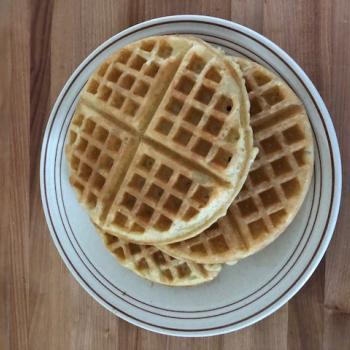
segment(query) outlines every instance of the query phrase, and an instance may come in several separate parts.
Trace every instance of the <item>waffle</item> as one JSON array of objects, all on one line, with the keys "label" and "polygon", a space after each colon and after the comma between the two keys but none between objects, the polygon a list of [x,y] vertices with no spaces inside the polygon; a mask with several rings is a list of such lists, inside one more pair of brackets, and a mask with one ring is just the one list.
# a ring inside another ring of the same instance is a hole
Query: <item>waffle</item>
[{"label": "waffle", "polygon": [[226,213],[227,209],[243,184],[255,154],[250,126],[248,109],[249,103],[241,71],[236,63],[225,64],[218,52],[196,41],[185,37],[169,36],[148,38],[126,46],[108,59],[92,74],[82,92],[69,128],[69,136],[66,151],[70,173],[70,181],[93,221],[105,230],[123,239],[144,244],[170,243],[197,235]]},{"label": "waffle", "polygon": [[285,230],[297,213],[307,192],[312,176],[314,159],[312,134],[306,111],[300,100],[282,79],[260,65],[244,59],[238,58],[233,60],[240,64],[246,83],[250,101],[251,124],[253,129],[255,146],[259,148],[259,153],[253,164],[243,188],[229,209],[226,216],[219,220],[203,233],[195,237],[185,241],[158,247],[170,255],[191,260],[200,263],[221,263],[239,260],[258,251],[273,241]]},{"label": "waffle", "polygon": [[150,281],[172,286],[192,286],[211,281],[218,276],[222,266],[219,264],[208,265],[210,264],[199,264],[189,261],[174,258],[156,248],[150,245],[141,245],[129,242],[107,233],[96,227],[102,238],[107,248],[115,257],[121,265],[129,269],[138,275]]}]

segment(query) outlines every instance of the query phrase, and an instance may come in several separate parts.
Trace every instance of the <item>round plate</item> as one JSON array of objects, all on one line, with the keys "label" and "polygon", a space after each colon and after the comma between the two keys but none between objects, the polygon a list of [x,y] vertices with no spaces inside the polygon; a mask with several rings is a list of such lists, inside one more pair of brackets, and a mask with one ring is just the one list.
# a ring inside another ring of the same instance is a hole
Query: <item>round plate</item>
[{"label": "round plate", "polygon": [[[321,98],[310,80],[299,66],[282,50],[266,38],[243,26],[217,18],[198,16],[175,16],[155,19],[134,26],[114,36],[101,45],[83,61],[66,83],[55,104],[49,120],[43,141],[41,160],[41,190],[43,206],[52,237],[63,260],[76,279],[96,300],[116,315],[138,326],[161,333],[184,336],[204,336],[220,334],[240,329],[260,320],[275,311],[289,300],[305,283],[321,260],[332,236],[339,208],[341,189],[341,165],[338,144],[330,116]],[[297,217],[282,236],[265,249],[233,266],[224,266],[221,274],[213,282],[196,287],[184,288],[172,288],[147,282],[119,265],[104,247],[100,238],[95,232],[86,213],[79,204],[68,180],[68,172],[64,151],[68,127],[80,92],[90,75],[100,63],[116,50],[136,40],[150,36],[176,33],[196,35],[212,44],[220,46],[229,54],[243,56],[258,62],[279,74],[291,87],[304,103],[311,121],[315,144],[315,163],[314,176],[306,199]]]}]

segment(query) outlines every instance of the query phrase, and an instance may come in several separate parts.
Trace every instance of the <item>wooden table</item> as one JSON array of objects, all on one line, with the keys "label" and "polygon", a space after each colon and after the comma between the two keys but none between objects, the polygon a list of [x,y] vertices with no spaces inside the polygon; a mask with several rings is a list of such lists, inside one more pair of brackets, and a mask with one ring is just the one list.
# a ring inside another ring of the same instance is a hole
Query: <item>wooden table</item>
[{"label": "wooden table", "polygon": [[[350,349],[350,183],[348,179],[350,175],[350,0],[287,0],[185,1],[181,0],[117,1],[78,0],[74,1],[2,0],[0,4],[0,69],[1,85],[0,104],[1,108],[0,151],[1,164],[0,177],[1,199],[0,222],[1,233],[0,250],[0,349],[146,349],[308,349]],[[50,238],[41,207],[39,187],[39,162],[41,141],[46,122],[53,104],[64,83],[75,68],[93,49],[109,37],[127,27],[150,18],[184,13],[203,14],[230,19],[247,26],[267,36],[287,51],[306,71],[322,95],[331,113],[338,135],[342,151],[344,183],[342,207],[336,231],[325,258],[303,289],[286,305],[273,315],[253,326],[238,332],[222,336],[198,339],[175,338],[155,334],[135,327],[117,318],[98,304],[83,290],[66,269]]]}]

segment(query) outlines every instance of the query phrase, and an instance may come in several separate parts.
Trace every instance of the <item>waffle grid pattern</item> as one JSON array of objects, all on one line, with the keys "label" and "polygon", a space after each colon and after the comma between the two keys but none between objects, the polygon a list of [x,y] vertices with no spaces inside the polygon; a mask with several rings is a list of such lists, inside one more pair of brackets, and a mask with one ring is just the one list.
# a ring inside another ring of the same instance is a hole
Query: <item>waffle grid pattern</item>
[{"label": "waffle grid pattern", "polygon": [[126,176],[126,186],[121,187],[126,190],[119,192],[113,206],[111,207],[109,216],[113,217],[113,224],[141,233],[144,232],[144,227],[150,226],[155,227],[160,231],[167,231],[175,218],[179,217],[186,221],[198,214],[199,210],[207,204],[211,195],[210,189],[206,186],[200,185],[193,180],[187,169],[178,164],[174,168],[174,161],[169,160],[169,158],[145,145],[141,145],[132,163]]},{"label": "waffle grid pattern", "polygon": [[[163,232],[168,231],[174,221],[178,219],[189,221],[211,202],[213,190],[218,188],[230,190],[224,173],[203,165],[213,164],[226,169],[233,156],[232,151],[239,134],[227,117],[235,111],[239,115],[238,104],[233,93],[231,99],[219,92],[219,84],[224,79],[222,69],[213,59],[213,54],[201,57],[190,49],[176,61],[177,49],[170,46],[167,41],[150,39],[140,42],[135,46],[125,48],[101,65],[89,80],[84,91],[80,103],[82,107],[90,109],[96,114],[96,118],[76,114],[82,127],[78,129],[74,119],[70,128],[70,140],[67,154],[72,168],[71,182],[80,195],[80,201],[91,210],[97,208],[92,217],[99,225],[121,235],[126,231],[135,235],[134,239],[142,241],[141,235],[149,228]],[[166,93],[161,94],[160,108],[164,105],[164,117],[153,118],[154,112],[144,119],[145,111],[154,107],[146,106],[147,94],[159,84],[156,78],[160,76],[170,78]],[[157,134],[150,133],[152,123],[158,123],[157,130],[165,127],[158,124],[174,118],[176,113],[178,118],[172,121],[174,125],[172,139],[173,143],[169,144]],[[134,167],[121,176],[132,180],[128,183],[120,183],[116,186],[112,187],[108,177],[117,177],[118,171],[112,166],[126,158],[130,161],[124,164],[128,167]],[[156,165],[151,169],[134,166],[132,159],[141,156],[145,159],[150,158]],[[182,152],[178,149],[186,137],[187,131],[194,135]],[[169,182],[160,178],[159,172],[174,172]],[[155,156],[143,154],[145,147],[159,153]],[[131,137],[138,145],[128,151]],[[181,119],[179,113],[182,107],[187,110]],[[114,137],[114,148],[109,152],[108,148]],[[178,161],[169,154],[176,150]],[[174,73],[166,73],[170,63]],[[194,110],[201,114],[200,120],[194,121],[197,116]],[[176,101],[181,101],[181,107],[179,111]],[[159,240],[155,237],[143,243]],[[111,129],[119,131],[112,135]],[[96,204],[102,198],[102,205]],[[181,163],[185,164],[180,172]],[[226,149],[231,147],[231,153]]]},{"label": "waffle grid pattern", "polygon": [[[163,60],[171,56],[172,52],[172,47],[162,41],[149,40],[142,43],[142,45],[132,50],[124,48],[112,62],[105,62],[94,76],[89,80],[86,91],[96,99],[102,101],[102,106],[106,104],[121,113],[119,119],[138,130],[142,128],[147,121],[142,119],[142,107],[147,103],[146,96],[158,74]],[[118,112],[113,114],[118,117]]]},{"label": "waffle grid pattern", "polygon": [[212,267],[173,258],[167,254],[162,252],[154,246],[146,245],[140,245],[127,242],[107,233],[103,233],[102,236],[106,245],[109,250],[117,259],[123,265],[130,268],[141,276],[153,281],[171,285],[188,285],[201,283],[213,279],[219,273],[220,269],[219,265]]},{"label": "waffle grid pattern", "polygon": [[213,59],[206,61],[193,52],[188,63],[182,65],[174,78],[173,86],[165,97],[161,107],[162,118],[151,121],[148,134],[150,137],[159,138],[170,147],[175,147],[183,154],[187,155],[191,154],[194,159],[211,168],[226,169],[234,155],[232,153],[232,143],[239,138],[237,127],[226,128],[226,119],[232,110],[238,109],[238,102],[220,92],[218,85],[223,78]]},{"label": "waffle grid pattern", "polygon": [[70,178],[71,182],[78,192],[81,201],[87,205],[90,209],[94,209],[97,205],[97,200],[102,198],[101,194],[104,188],[109,175],[113,170],[114,165],[119,163],[120,160],[124,155],[130,144],[128,134],[122,130],[113,129],[107,125],[103,125],[96,120],[91,113],[90,117],[84,112],[81,111],[73,117],[70,129],[68,145],[72,151],[70,155],[70,162],[72,170]]},{"label": "waffle grid pattern", "polygon": [[290,91],[264,69],[254,65],[244,72],[251,103],[251,121],[252,127],[255,131],[254,138],[255,144],[259,149],[259,153],[251,169],[247,179],[241,191],[229,209],[226,217],[221,219],[202,234],[186,241],[175,243],[161,248],[175,256],[191,258],[198,262],[226,262],[233,258],[240,258],[250,254],[280,233],[289,221],[288,217],[295,214],[308,182],[305,178],[312,173],[311,163],[307,159],[311,146],[311,135],[307,133],[307,117],[301,105]]}]

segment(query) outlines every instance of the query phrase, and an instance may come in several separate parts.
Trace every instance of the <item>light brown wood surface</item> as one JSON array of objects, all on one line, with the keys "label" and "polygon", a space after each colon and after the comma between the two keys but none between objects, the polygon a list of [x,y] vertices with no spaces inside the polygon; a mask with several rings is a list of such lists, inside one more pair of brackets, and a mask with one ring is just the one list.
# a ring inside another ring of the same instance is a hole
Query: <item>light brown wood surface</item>
[{"label": "light brown wood surface", "polygon": [[[180,0],[122,1],[102,0],[49,1],[1,0],[0,5],[0,108],[1,112],[0,143],[0,234],[0,349],[66,350],[75,349],[150,349],[155,350],[170,349],[276,349],[280,350],[301,349],[350,349],[350,113],[350,0],[286,0],[186,1]],[[109,37],[127,27],[150,18],[185,13],[212,15],[233,20],[266,35],[287,51],[304,69],[313,81],[327,104],[336,128],[342,152],[344,184],[342,206],[335,234],[325,257],[312,277],[297,295],[276,313],[255,325],[238,332],[222,336],[198,339],[175,338],[155,334],[135,327],[117,318],[98,304],[83,290],[66,269],[50,238],[41,207],[39,185],[39,161],[41,140],[50,110],[62,86],[78,64],[97,46]]]}]

